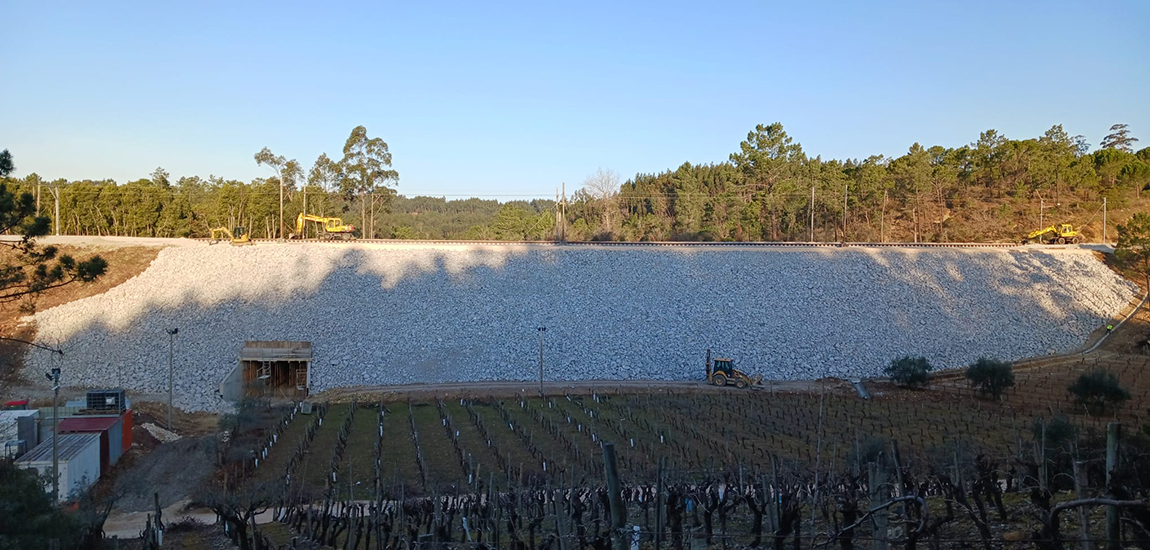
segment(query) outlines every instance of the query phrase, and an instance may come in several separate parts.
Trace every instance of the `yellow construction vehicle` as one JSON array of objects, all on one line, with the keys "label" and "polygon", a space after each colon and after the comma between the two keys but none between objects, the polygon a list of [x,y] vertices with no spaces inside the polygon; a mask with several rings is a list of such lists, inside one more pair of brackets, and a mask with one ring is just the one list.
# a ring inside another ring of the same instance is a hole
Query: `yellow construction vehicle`
[{"label": "yellow construction vehicle", "polygon": [[708,383],[718,386],[724,386],[733,385],[739,388],[762,384],[762,375],[751,377],[745,373],[735,368],[733,360],[728,358],[716,358],[712,360],[710,348],[708,348],[706,362],[706,378]]},{"label": "yellow construction vehicle", "polygon": [[1079,232],[1073,228],[1072,224],[1065,223],[1055,226],[1053,225],[1030,233],[1023,242],[1023,245],[1033,241],[1048,244],[1078,244],[1080,241]]},{"label": "yellow construction vehicle", "polygon": [[349,224],[345,225],[340,217],[325,217],[300,213],[297,217],[295,231],[288,236],[292,239],[300,239],[304,237],[305,224],[308,222],[317,223],[321,228],[320,237],[328,240],[339,239],[348,240],[353,238],[354,226]]},{"label": "yellow construction vehicle", "polygon": [[244,245],[250,243],[250,238],[245,226],[238,226],[230,230],[225,227],[211,228],[211,240],[208,244],[215,244],[222,241],[224,236],[234,245]]}]

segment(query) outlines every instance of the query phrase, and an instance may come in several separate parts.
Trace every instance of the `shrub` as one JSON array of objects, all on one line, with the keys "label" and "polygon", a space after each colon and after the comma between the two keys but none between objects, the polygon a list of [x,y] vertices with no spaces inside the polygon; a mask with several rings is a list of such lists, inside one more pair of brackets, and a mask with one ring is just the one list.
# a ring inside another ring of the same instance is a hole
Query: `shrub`
[{"label": "shrub", "polygon": [[884,373],[897,385],[905,387],[922,387],[928,383],[932,367],[924,357],[917,357],[905,356],[893,361],[884,369]]},{"label": "shrub", "polygon": [[1130,393],[1120,386],[1118,379],[1114,374],[1104,370],[1099,370],[1088,373],[1082,374],[1075,383],[1068,387],[1068,391],[1075,396],[1075,403],[1085,407],[1091,411],[1103,411],[1109,405],[1120,405],[1131,398]]},{"label": "shrub", "polygon": [[998,400],[1004,390],[1013,386],[1015,382],[1011,363],[985,358],[981,358],[967,368],[965,375],[975,389],[981,393],[989,395]]},{"label": "shrub", "polygon": [[[49,477],[39,477],[35,472],[19,468],[10,462],[0,459],[0,506],[4,511],[0,516],[0,548],[6,549],[27,548],[48,548],[50,539],[59,539],[60,548],[78,547],[84,526],[79,514],[68,513],[56,505],[45,488],[50,485]],[[61,486],[62,492],[68,488]]]}]

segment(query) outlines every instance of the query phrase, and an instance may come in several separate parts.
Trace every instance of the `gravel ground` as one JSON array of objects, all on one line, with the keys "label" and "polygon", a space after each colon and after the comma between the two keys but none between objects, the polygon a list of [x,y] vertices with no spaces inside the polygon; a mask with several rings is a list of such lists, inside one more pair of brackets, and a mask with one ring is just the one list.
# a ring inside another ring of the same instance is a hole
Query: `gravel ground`
[{"label": "gravel ground", "polygon": [[[353,385],[489,380],[530,380],[538,377],[538,326],[544,326],[547,379],[695,379],[701,376],[705,348],[735,359],[738,366],[775,379],[873,376],[894,357],[906,354],[924,355],[939,367],[959,367],[983,355],[1007,360],[1072,350],[1133,298],[1137,287],[1114,274],[1086,250],[917,249],[573,248],[542,246],[430,246],[263,244],[249,247],[196,246],[165,248],[147,271],[108,292],[37,313],[38,339],[64,348],[64,384],[83,386],[121,384],[142,393],[167,391],[168,327],[180,327],[175,350],[176,405],[189,410],[219,409],[216,390],[245,340],[302,340],[314,342],[313,390]],[[33,351],[28,358],[28,378],[57,363],[47,354]]]},{"label": "gravel ground", "polygon": [[160,507],[166,508],[182,500],[195,497],[195,493],[210,477],[215,468],[214,440],[210,437],[186,438],[158,445],[132,465],[131,469],[118,475],[116,479],[116,488],[124,493],[116,505],[117,510],[132,512],[154,511],[154,493],[159,493]]}]

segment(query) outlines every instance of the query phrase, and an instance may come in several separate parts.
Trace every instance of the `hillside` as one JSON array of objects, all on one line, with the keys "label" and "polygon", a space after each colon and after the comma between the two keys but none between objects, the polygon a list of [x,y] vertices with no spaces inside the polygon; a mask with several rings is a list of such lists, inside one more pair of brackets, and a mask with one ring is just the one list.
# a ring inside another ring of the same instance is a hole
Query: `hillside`
[{"label": "hillside", "polygon": [[[939,367],[958,367],[983,355],[1009,360],[1072,350],[1131,301],[1137,288],[1111,271],[1089,251],[1028,248],[997,250],[662,248],[561,248],[542,246],[265,245],[249,247],[193,246],[164,249],[147,271],[106,293],[39,312],[34,318],[40,338],[58,342],[86,360],[69,366],[75,385],[101,385],[109,382],[114,364],[131,390],[149,392],[166,389],[166,327],[181,328],[177,343],[177,403],[194,411],[215,407],[215,388],[232,366],[244,340],[300,340],[313,342],[316,358],[312,390],[354,385],[483,380],[530,380],[538,377],[538,326],[547,326],[544,345],[547,379],[697,379],[707,347],[773,379],[875,376],[889,360],[905,354],[924,355]],[[36,351],[29,356],[33,372],[49,359]]]}]

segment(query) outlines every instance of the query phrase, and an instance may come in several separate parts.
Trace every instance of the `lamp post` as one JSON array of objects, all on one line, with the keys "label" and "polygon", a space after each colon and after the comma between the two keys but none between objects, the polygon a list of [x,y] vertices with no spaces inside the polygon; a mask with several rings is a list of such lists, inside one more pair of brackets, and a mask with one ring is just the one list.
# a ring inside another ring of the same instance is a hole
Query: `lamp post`
[{"label": "lamp post", "polygon": [[46,377],[53,382],[53,390],[54,394],[53,407],[53,426],[52,430],[53,442],[53,467],[52,472],[53,494],[52,492],[54,502],[59,502],[58,433],[59,420],[58,417],[58,401],[60,385],[60,368],[54,366],[49,373],[46,373]]},{"label": "lamp post", "polygon": [[546,330],[546,326],[539,326],[537,329],[539,336],[539,389],[541,396],[543,392],[544,368],[544,357],[543,342],[544,334]]},{"label": "lamp post", "polygon": [[178,334],[178,327],[165,330],[169,336],[169,376],[168,399],[168,410],[167,427],[169,431],[173,431],[173,422],[172,418],[173,414],[173,361],[174,339],[175,335]]}]

